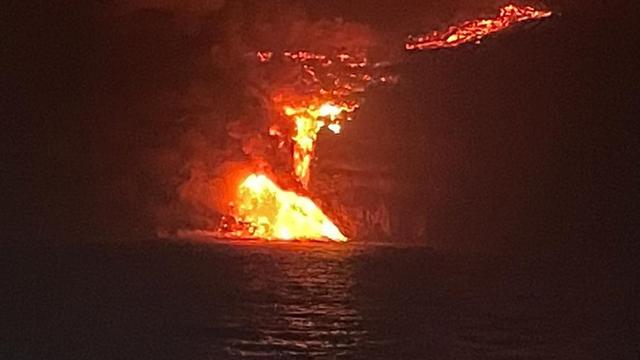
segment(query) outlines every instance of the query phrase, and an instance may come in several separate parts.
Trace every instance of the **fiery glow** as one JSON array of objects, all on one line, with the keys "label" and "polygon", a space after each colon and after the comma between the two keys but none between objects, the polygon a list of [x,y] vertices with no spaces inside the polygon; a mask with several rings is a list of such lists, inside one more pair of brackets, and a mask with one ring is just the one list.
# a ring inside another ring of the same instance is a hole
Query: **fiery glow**
[{"label": "fiery glow", "polygon": [[457,25],[451,26],[446,31],[436,31],[418,36],[410,36],[405,44],[406,50],[419,50],[445,48],[455,47],[465,43],[474,42],[478,42],[487,35],[503,30],[517,23],[529,20],[546,18],[552,15],[552,11],[538,10],[530,6],[519,6],[511,4],[501,8],[498,15],[494,18],[470,20]]},{"label": "fiery glow", "polygon": [[268,129],[268,134],[277,140],[275,147],[280,151],[290,151],[291,178],[297,183],[292,191],[283,190],[264,175],[253,174],[240,185],[237,196],[228,216],[223,217],[219,230],[222,236],[243,237],[255,237],[269,239],[313,239],[324,238],[339,241],[348,240],[311,199],[296,191],[308,188],[319,133],[325,127],[334,134],[339,134],[345,121],[349,120],[359,106],[361,93],[371,84],[395,82],[395,78],[384,73],[385,66],[369,63],[364,51],[360,50],[350,53],[340,49],[326,55],[306,50],[286,51],[280,54],[284,61],[274,61],[275,54],[271,51],[257,51],[256,55],[258,62],[264,65],[263,70],[276,69],[283,65],[300,68],[300,76],[291,83],[287,83],[272,90],[271,99],[277,113]]},{"label": "fiery glow", "polygon": [[270,239],[290,240],[295,239],[328,239],[336,241],[344,241],[348,240],[311,199],[291,191],[284,191],[266,176],[262,174],[251,174],[239,185],[233,216],[240,225],[236,227],[234,235]]},{"label": "fiery glow", "polygon": [[295,126],[295,132],[292,137],[293,143],[293,170],[296,177],[305,188],[308,186],[310,175],[310,167],[314,154],[318,133],[323,127],[327,126],[332,132],[336,133],[340,132],[341,127],[339,122],[344,118],[344,114],[354,111],[356,109],[345,105],[338,105],[328,102],[318,105],[314,104],[299,107],[285,106],[283,111],[286,116],[293,119]]},{"label": "fiery glow", "polygon": [[[325,127],[335,134],[340,134],[345,120],[351,120],[351,114],[358,109],[362,94],[368,87],[375,84],[393,83],[398,79],[386,73],[388,64],[370,62],[365,49],[356,47],[348,51],[344,48],[336,46],[335,50],[325,54],[307,50],[285,51],[280,54],[284,60],[278,63],[274,62],[274,53],[270,51],[257,51],[256,55],[260,64],[275,63],[276,68],[280,63],[299,68],[301,74],[293,83],[275,91],[272,98],[275,108],[281,110],[288,125],[279,124],[269,128],[269,135],[279,138],[279,148],[292,148],[292,173],[304,189],[308,188],[311,164],[314,156],[319,131]],[[291,142],[291,147],[283,146]]]},{"label": "fiery glow", "polygon": [[[347,239],[336,226],[310,198],[291,191],[284,191],[264,174],[251,174],[239,185],[237,195],[231,212],[233,223],[224,217],[220,230],[237,237],[253,237],[284,240],[299,239],[328,239],[336,241],[346,241]],[[314,154],[319,131],[325,126],[335,133],[339,133],[341,128],[339,121],[346,119],[345,115],[355,110],[357,106],[344,103],[339,105],[332,102],[313,101],[311,103],[297,106],[287,105],[283,106],[283,115],[294,122],[293,127],[294,131],[291,137],[293,144],[293,174],[302,186],[306,188],[310,177],[310,167]],[[280,132],[272,127],[268,132],[273,136],[281,136]]]},{"label": "fiery glow", "polygon": [[[283,156],[292,162],[279,161],[273,169],[261,170],[246,177],[239,185],[227,216],[222,218],[219,232],[224,236],[287,240],[296,239],[327,239],[346,242],[346,237],[319,207],[307,196],[312,164],[315,154],[319,132],[324,128],[339,135],[346,120],[350,120],[362,101],[362,93],[370,86],[376,84],[394,84],[397,78],[387,73],[389,63],[372,63],[367,56],[366,46],[351,46],[349,52],[343,47],[336,46],[325,54],[307,50],[275,52],[268,50],[254,52],[264,76],[275,70],[275,85],[265,91],[270,97],[275,116],[271,117],[274,121],[268,128],[268,134],[276,140],[274,148],[277,152],[290,151]],[[416,50],[448,48],[471,42],[478,42],[486,36],[527,20],[544,18],[551,15],[551,11],[539,10],[529,6],[506,5],[500,9],[499,14],[494,18],[471,20],[439,32],[435,31],[419,36],[410,36],[404,45],[407,50]],[[284,175],[280,180],[296,191],[284,190],[261,171]],[[285,69],[299,71],[296,76],[290,76],[290,72],[281,72],[283,65]]]}]

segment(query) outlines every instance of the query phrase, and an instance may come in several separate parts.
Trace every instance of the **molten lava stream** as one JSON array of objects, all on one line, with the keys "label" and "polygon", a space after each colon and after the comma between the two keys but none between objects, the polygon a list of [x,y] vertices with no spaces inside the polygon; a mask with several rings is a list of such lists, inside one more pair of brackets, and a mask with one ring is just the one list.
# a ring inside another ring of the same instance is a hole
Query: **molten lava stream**
[{"label": "molten lava stream", "polygon": [[283,190],[265,175],[261,174],[250,174],[239,186],[235,205],[234,218],[243,225],[242,229],[232,235],[240,237],[245,236],[271,240],[275,239],[282,240],[304,239],[315,240],[326,239],[343,242],[348,240],[336,226],[310,198],[288,191]]},{"label": "molten lava stream", "polygon": [[341,129],[339,116],[354,111],[355,109],[343,104],[337,105],[330,102],[325,102],[320,105],[312,104],[308,106],[297,107],[285,106],[283,110],[286,116],[292,118],[295,124],[295,133],[292,137],[294,144],[293,153],[294,175],[306,189],[310,178],[310,168],[312,159],[313,159],[319,131],[326,126],[331,131],[336,134],[340,133]]},{"label": "molten lava stream", "polygon": [[501,31],[517,23],[525,21],[542,19],[552,15],[551,11],[536,9],[530,6],[521,6],[511,4],[503,6],[499,11],[499,14],[494,18],[470,20],[454,26],[450,26],[447,30],[440,32],[436,31],[418,36],[410,36],[405,44],[405,50],[421,50],[447,48],[455,47],[470,42],[478,42],[486,36],[496,32]]}]

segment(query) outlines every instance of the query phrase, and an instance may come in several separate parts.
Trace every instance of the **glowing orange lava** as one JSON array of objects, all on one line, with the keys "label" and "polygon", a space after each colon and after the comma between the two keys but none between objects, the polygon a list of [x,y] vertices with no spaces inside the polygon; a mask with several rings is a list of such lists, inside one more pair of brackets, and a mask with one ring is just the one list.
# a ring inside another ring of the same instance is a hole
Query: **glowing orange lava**
[{"label": "glowing orange lava", "polygon": [[255,237],[266,239],[290,240],[297,239],[328,239],[336,241],[346,241],[347,239],[336,226],[311,199],[291,191],[284,191],[266,176],[262,174],[251,174],[239,185],[233,215],[236,221],[248,225],[240,227],[237,233],[232,235]]},{"label": "glowing orange lava", "polygon": [[[291,191],[283,190],[264,174],[255,173],[248,176],[238,187],[237,195],[232,208],[233,226],[225,217],[221,226],[227,236],[285,240],[300,239],[327,239],[337,241],[346,241],[347,239],[336,226],[310,198]],[[324,126],[336,134],[341,130],[340,121],[345,120],[345,114],[356,109],[345,104],[339,105],[328,102],[295,107],[287,105],[283,109],[283,114],[294,121],[294,132],[291,137],[293,144],[293,174],[302,186],[306,188],[310,177],[310,166],[314,155],[318,133]],[[278,133],[274,128],[269,131],[274,135]]]},{"label": "glowing orange lava", "polygon": [[419,50],[445,48],[455,47],[465,43],[474,42],[478,42],[487,35],[503,30],[517,23],[529,20],[546,18],[552,15],[552,11],[538,10],[530,6],[520,6],[511,4],[502,7],[496,17],[487,19],[479,19],[467,21],[458,25],[450,26],[446,31],[435,31],[418,36],[410,36],[404,45],[407,50]]},{"label": "glowing orange lava", "polygon": [[[346,242],[347,238],[310,198],[296,191],[308,188],[319,133],[324,127],[335,134],[340,134],[343,125],[359,107],[358,96],[368,85],[393,80],[368,73],[368,61],[364,53],[349,54],[340,50],[329,56],[309,51],[286,51],[282,54],[290,66],[300,67],[302,80],[291,87],[286,86],[274,92],[271,100],[278,114],[268,130],[269,135],[277,140],[278,149],[289,150],[291,158],[291,176],[298,183],[291,189],[283,190],[264,174],[253,173],[241,184],[228,216],[223,217],[219,230],[222,236],[245,237],[286,240],[297,239],[327,239]],[[274,53],[270,51],[258,51],[257,60],[266,66],[273,61]]]},{"label": "glowing orange lava", "polygon": [[293,150],[293,157],[294,175],[306,189],[310,176],[310,165],[314,155],[318,132],[325,126],[334,133],[337,134],[341,132],[341,126],[340,122],[343,114],[356,110],[344,104],[338,105],[328,102],[326,102],[320,105],[312,104],[306,107],[299,107],[285,106],[283,110],[284,114],[292,119],[295,123],[295,133],[292,138],[294,143]]},{"label": "glowing orange lava", "polygon": [[[301,192],[284,190],[262,172],[255,172],[246,177],[239,185],[227,216],[223,217],[218,231],[223,237],[254,238],[287,240],[298,239],[327,239],[347,242],[347,238],[319,207],[308,197],[303,195],[308,187],[319,133],[325,127],[336,134],[340,133],[344,122],[351,119],[352,113],[358,109],[362,94],[370,85],[394,83],[396,78],[385,73],[385,67],[379,63],[370,63],[364,51],[360,50],[350,54],[339,48],[327,55],[305,50],[276,53],[267,50],[254,53],[262,66],[289,64],[300,68],[300,76],[290,84],[285,84],[272,93],[273,108],[279,113],[268,130],[269,135],[277,140],[279,150],[291,150],[291,158],[293,187]],[[550,11],[538,10],[529,6],[506,5],[500,9],[499,14],[493,18],[467,21],[441,32],[436,31],[419,36],[410,36],[405,45],[406,50],[418,50],[454,47],[469,42],[477,42],[484,37],[522,21],[545,18],[551,15]],[[286,61],[273,61],[277,57],[283,56]]]}]

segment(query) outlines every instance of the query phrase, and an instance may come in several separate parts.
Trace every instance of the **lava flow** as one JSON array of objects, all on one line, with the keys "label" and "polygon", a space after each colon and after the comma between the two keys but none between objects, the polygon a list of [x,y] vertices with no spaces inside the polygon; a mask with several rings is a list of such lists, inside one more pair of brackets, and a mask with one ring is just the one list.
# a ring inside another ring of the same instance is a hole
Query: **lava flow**
[{"label": "lava flow", "polygon": [[312,105],[305,107],[296,107],[286,106],[284,109],[284,115],[292,117],[295,123],[295,134],[292,139],[294,143],[293,148],[293,159],[294,173],[297,178],[305,188],[308,186],[310,175],[310,165],[314,155],[318,132],[325,126],[334,133],[337,134],[341,132],[341,125],[337,118],[342,114],[355,110],[345,105],[338,105],[328,102],[321,105]]},{"label": "lava flow", "polygon": [[[361,95],[369,85],[395,82],[395,77],[385,74],[386,68],[378,63],[370,63],[363,48],[355,47],[351,53],[342,48],[336,48],[327,55],[306,50],[288,51],[278,54],[271,51],[259,51],[255,53],[258,63],[268,67],[272,63],[298,68],[299,74],[291,83],[280,84],[270,91],[274,121],[268,128],[269,139],[273,139],[278,151],[284,151],[289,159],[286,173],[276,181],[266,175],[279,173],[273,169],[253,172],[239,183],[234,199],[229,205],[228,216],[223,217],[218,230],[220,236],[228,237],[288,240],[297,239],[327,239],[337,241],[347,241],[346,237],[321,209],[307,196],[312,164],[315,154],[319,132],[325,127],[335,134],[339,134],[345,121],[350,119],[363,99]],[[552,13],[527,6],[505,5],[496,18],[467,21],[442,32],[435,31],[421,36],[410,36],[405,45],[405,50],[422,50],[454,47],[469,42],[478,42],[484,37],[522,21],[548,17]],[[276,182],[288,183],[287,190],[282,189]],[[263,163],[270,163],[265,159],[261,159]]]},{"label": "lava flow", "polygon": [[[253,237],[271,240],[314,239],[327,239],[335,241],[346,241],[347,239],[336,226],[311,199],[295,192],[283,190],[264,174],[252,173],[239,185],[235,202],[231,211],[234,221],[224,218],[220,230],[233,237]],[[356,110],[352,107],[327,102],[317,105],[312,103],[305,107],[284,106],[283,113],[286,117],[293,120],[294,133],[289,136],[293,144],[293,175],[302,186],[306,189],[310,176],[310,167],[315,151],[318,133],[325,126],[334,133],[339,133],[341,129],[339,120],[344,114]],[[269,130],[272,136],[282,136],[275,126]]]},{"label": "lava flow", "polygon": [[310,198],[297,194],[292,191],[284,191],[264,174],[251,174],[239,185],[237,197],[237,206],[234,210],[234,217],[242,222],[239,226],[235,225],[235,235],[233,225],[228,230],[234,235],[242,237],[247,236],[247,232],[253,237],[267,239],[289,240],[294,239],[320,239],[324,238],[336,241],[344,241],[348,240]]},{"label": "lava flow", "polygon": [[498,15],[494,18],[470,20],[458,25],[450,26],[446,31],[435,31],[418,36],[410,36],[404,45],[407,50],[419,50],[445,48],[455,47],[465,43],[474,42],[478,43],[483,38],[488,35],[505,29],[517,23],[529,20],[546,18],[552,15],[552,11],[538,10],[530,6],[521,6],[510,4],[501,8]]},{"label": "lava flow", "polygon": [[[291,170],[290,176],[297,185],[294,189],[284,190],[262,172],[253,172],[239,185],[235,199],[230,205],[229,216],[223,218],[219,231],[223,236],[285,240],[300,239],[326,239],[345,242],[347,238],[310,198],[300,193],[308,189],[312,164],[315,154],[319,132],[325,127],[334,134],[339,134],[345,121],[351,120],[352,113],[358,109],[360,100],[359,96],[370,84],[392,82],[394,78],[375,74],[383,68],[378,66],[375,71],[369,64],[367,58],[362,51],[350,54],[340,49],[330,56],[307,51],[287,51],[282,54],[287,64],[300,67],[301,75],[297,83],[274,92],[272,98],[273,106],[278,112],[276,120],[269,128],[268,133],[278,144],[278,149],[289,152]],[[256,52],[258,62],[268,65],[275,55],[269,51]]]}]

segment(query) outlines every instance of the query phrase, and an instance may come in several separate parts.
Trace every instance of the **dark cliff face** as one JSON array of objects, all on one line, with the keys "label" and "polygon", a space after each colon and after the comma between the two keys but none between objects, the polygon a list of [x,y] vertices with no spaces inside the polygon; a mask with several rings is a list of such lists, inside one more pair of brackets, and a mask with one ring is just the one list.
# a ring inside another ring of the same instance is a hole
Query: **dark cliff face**
[{"label": "dark cliff face", "polygon": [[[560,246],[609,246],[612,234],[628,234],[634,225],[630,215],[637,212],[637,194],[629,192],[633,187],[634,158],[631,134],[634,85],[630,79],[634,70],[627,52],[634,45],[628,36],[629,26],[624,21],[617,23],[614,17],[585,13],[567,8],[565,13],[545,21],[520,25],[485,40],[482,44],[413,54],[399,68],[401,80],[396,87],[371,92],[355,122],[348,124],[340,140],[320,139],[330,146],[320,148],[320,163],[347,162],[362,169],[359,183],[371,190],[360,198],[381,197],[388,211],[394,238],[411,238],[422,232],[427,242],[437,246],[464,249],[546,248]],[[593,22],[603,16],[599,25]]]}]

